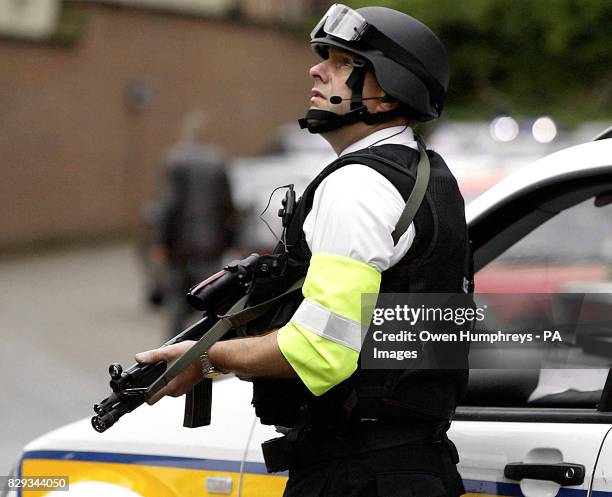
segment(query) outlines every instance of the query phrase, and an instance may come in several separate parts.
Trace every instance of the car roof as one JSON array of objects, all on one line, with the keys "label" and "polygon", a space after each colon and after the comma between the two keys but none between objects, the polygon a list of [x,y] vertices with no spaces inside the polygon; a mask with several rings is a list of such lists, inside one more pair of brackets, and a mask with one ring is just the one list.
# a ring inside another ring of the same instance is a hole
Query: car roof
[{"label": "car roof", "polygon": [[469,226],[488,214],[492,210],[521,196],[545,186],[570,179],[609,173],[612,175],[612,138],[599,141],[591,142],[571,147],[554,153],[542,158],[512,174],[486,191],[470,203],[466,208],[466,218]]}]

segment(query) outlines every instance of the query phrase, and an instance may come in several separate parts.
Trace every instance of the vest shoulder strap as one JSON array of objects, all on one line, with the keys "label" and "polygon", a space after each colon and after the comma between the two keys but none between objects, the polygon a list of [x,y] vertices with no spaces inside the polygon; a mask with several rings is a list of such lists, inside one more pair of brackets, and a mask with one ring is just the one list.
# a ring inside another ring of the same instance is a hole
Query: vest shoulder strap
[{"label": "vest shoulder strap", "polygon": [[[410,194],[394,230],[391,235],[396,246],[402,235],[406,232],[413,220],[425,196],[429,182],[430,172],[430,163],[429,158],[425,149],[421,143],[417,141],[419,149],[419,161],[417,167],[417,172],[414,186]],[[356,162],[368,166],[370,161],[382,163],[412,177],[413,174],[400,165],[388,159],[372,154],[367,155],[363,154],[356,153],[348,154],[341,159],[348,159],[338,163],[339,167]]]}]

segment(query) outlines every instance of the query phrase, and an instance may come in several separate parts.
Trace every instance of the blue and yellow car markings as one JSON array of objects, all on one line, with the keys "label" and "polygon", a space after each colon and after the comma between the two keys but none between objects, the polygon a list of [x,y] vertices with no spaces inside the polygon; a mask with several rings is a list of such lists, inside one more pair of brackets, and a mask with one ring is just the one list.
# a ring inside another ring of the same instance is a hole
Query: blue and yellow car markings
[{"label": "blue and yellow car markings", "polygon": [[[209,495],[205,489],[205,479],[211,476],[232,478],[233,482],[231,497],[237,497],[240,478],[240,461],[134,454],[77,451],[39,450],[24,453],[19,466],[19,476],[67,475],[71,485],[83,481],[99,481],[113,484],[127,488],[143,496],[168,497],[200,497]],[[287,476],[283,474],[272,475],[268,474],[263,463],[248,462],[248,473],[244,474],[242,484],[243,490],[242,494],[254,497],[270,497],[276,495],[282,495]],[[19,497],[42,497],[41,492],[25,491]]]},{"label": "blue and yellow car markings", "polygon": [[[205,489],[205,479],[210,476],[231,477],[234,483],[230,497],[237,497],[240,478],[240,461],[134,454],[76,451],[38,450],[24,453],[19,465],[18,476],[67,475],[72,485],[81,481],[100,481],[121,486],[147,497],[200,497],[209,495]],[[269,497],[282,496],[288,473],[268,474],[263,463],[245,462],[242,483],[242,495],[250,497]],[[466,497],[523,497],[519,483],[495,482],[465,479]],[[587,497],[587,489],[561,488],[556,497]],[[612,497],[612,492],[594,490],[591,497]],[[19,497],[42,497],[41,492],[25,491]]]}]

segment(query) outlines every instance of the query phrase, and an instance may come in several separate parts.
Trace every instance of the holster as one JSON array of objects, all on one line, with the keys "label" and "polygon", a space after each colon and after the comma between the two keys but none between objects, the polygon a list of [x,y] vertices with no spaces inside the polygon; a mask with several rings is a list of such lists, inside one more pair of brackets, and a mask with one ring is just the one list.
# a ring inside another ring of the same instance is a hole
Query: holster
[{"label": "holster", "polygon": [[269,440],[262,443],[262,451],[267,470],[270,473],[285,471],[292,467],[296,466],[294,459],[294,448],[292,444],[285,436],[280,437]]}]

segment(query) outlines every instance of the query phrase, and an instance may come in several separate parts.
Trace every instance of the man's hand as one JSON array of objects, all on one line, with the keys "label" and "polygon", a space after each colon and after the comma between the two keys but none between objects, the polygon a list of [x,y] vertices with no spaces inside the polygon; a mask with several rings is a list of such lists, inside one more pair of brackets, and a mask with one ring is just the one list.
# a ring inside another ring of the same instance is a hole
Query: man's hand
[{"label": "man's hand", "polygon": [[[249,381],[253,378],[262,377],[285,378],[299,378],[280,351],[276,340],[277,330],[262,336],[251,337],[215,342],[208,351],[208,356],[212,364],[218,369],[225,372],[231,372],[243,380]],[[166,395],[177,397],[186,393],[197,383],[202,379],[201,362],[198,359],[146,402],[151,405]],[[187,340],[179,343],[140,353],[135,356],[136,361],[140,363],[153,363],[165,360],[169,368],[181,356],[194,345],[194,341]]]},{"label": "man's hand", "polygon": [[[158,392],[146,402],[151,406],[166,395],[174,397],[178,397],[188,392],[197,383],[202,379],[201,363],[196,359],[190,366],[169,382],[169,384]],[[155,363],[161,361],[166,361],[168,369],[180,357],[197,342],[185,339],[183,342],[136,354],[135,359],[138,363]]]}]

